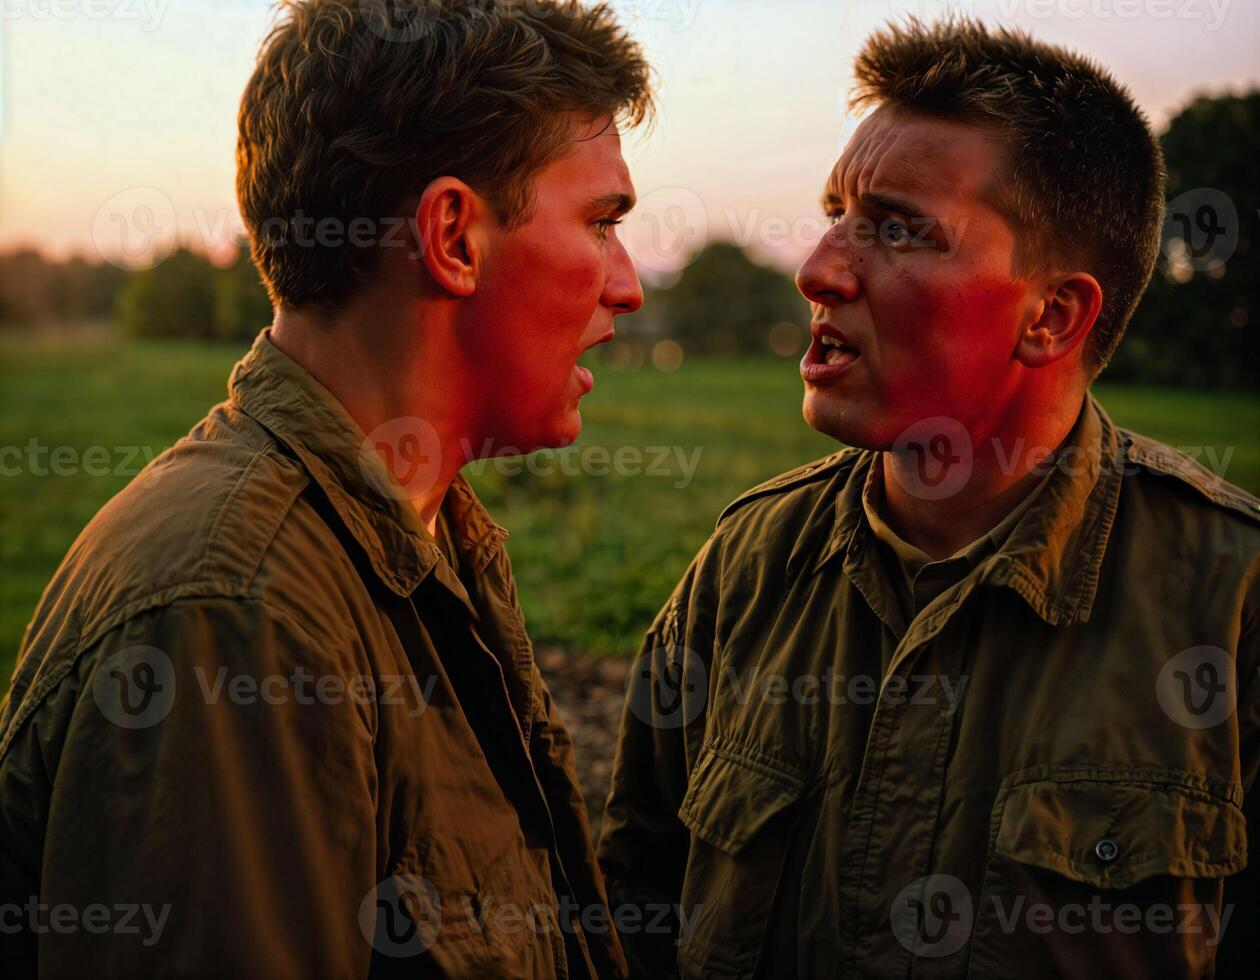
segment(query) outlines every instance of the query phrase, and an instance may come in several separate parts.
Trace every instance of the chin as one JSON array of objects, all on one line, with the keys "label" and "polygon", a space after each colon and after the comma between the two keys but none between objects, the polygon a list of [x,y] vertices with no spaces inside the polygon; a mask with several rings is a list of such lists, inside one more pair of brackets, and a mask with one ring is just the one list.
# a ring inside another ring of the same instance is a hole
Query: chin
[{"label": "chin", "polygon": [[537,448],[563,448],[577,441],[581,433],[583,422],[580,412],[575,408],[553,419],[543,427],[542,435]]},{"label": "chin", "polygon": [[580,412],[575,409],[571,414],[571,419],[566,426],[561,436],[563,441],[561,445],[569,445],[577,441],[582,432],[583,426],[583,420]]},{"label": "chin", "polygon": [[856,423],[852,406],[818,391],[807,388],[805,393],[802,411],[805,422],[813,429],[846,445],[863,447],[860,428]]},{"label": "chin", "polygon": [[805,421],[812,428],[846,446],[877,451],[887,450],[893,445],[897,437],[897,432],[889,432],[887,423],[868,407],[806,388],[802,412]]}]

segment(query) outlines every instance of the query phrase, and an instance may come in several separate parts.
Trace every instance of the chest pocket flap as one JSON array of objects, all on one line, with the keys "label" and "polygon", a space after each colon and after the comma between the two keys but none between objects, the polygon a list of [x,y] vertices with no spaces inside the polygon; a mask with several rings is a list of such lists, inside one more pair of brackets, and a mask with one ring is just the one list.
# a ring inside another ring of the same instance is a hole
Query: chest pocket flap
[{"label": "chest pocket flap", "polygon": [[1124,889],[1155,875],[1189,878],[1219,878],[1235,874],[1246,866],[1246,830],[1239,785],[1224,783],[1211,784],[1197,776],[1170,772],[1088,770],[1033,772],[1015,780],[1000,798],[994,852],[1000,857],[1054,872],[1097,888]]},{"label": "chest pocket flap", "polygon": [[731,854],[738,854],[771,819],[801,799],[804,783],[803,777],[777,763],[759,758],[747,748],[727,747],[710,741],[703,751],[692,774],[679,814],[680,819],[696,837]]},{"label": "chest pocket flap", "polygon": [[678,815],[693,836],[682,893],[682,904],[691,923],[690,934],[681,941],[678,963],[682,976],[739,980],[755,975],[769,925],[779,902],[786,858],[806,784],[802,775],[787,764],[777,763],[745,745],[711,741],[703,748]]}]

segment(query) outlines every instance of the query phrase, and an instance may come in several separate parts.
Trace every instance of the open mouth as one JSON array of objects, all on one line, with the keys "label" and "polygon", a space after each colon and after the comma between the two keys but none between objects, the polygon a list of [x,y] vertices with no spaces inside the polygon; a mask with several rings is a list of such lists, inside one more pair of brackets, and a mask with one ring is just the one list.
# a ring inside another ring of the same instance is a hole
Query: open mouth
[{"label": "open mouth", "polygon": [[[578,378],[581,386],[587,394],[594,388],[594,377],[592,371],[587,367],[575,362],[573,372]],[[610,331],[582,351],[579,357],[584,356],[597,347],[608,343],[615,338],[615,333]]]},{"label": "open mouth", "polygon": [[609,331],[584,349],[582,353],[588,353],[598,347],[610,343],[616,336],[615,332]]},{"label": "open mouth", "polygon": [[861,357],[861,352],[833,329],[819,329],[820,325],[815,323],[813,330],[814,337],[800,364],[801,375],[806,382],[816,384],[826,384],[836,381],[846,374],[854,363]]},{"label": "open mouth", "polygon": [[850,363],[860,356],[858,350],[836,336],[828,334],[822,334],[817,341],[820,347],[820,363],[830,366],[838,366]]}]

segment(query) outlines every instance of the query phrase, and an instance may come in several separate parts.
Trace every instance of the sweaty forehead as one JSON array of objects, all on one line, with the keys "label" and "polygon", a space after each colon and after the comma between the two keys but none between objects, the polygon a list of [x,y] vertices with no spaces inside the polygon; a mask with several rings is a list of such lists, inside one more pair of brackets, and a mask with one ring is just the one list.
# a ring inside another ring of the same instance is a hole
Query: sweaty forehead
[{"label": "sweaty forehead", "polygon": [[970,204],[981,203],[1002,157],[996,142],[977,125],[917,116],[881,109],[863,121],[848,143],[828,179],[825,196],[833,200],[845,200],[867,194],[882,195],[914,202],[925,210],[940,213]]}]

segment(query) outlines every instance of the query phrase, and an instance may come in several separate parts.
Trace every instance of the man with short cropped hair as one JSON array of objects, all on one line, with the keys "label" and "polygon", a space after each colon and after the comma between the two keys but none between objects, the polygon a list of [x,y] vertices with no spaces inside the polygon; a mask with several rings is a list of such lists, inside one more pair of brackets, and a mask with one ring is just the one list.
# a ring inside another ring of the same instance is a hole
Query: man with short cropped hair
[{"label": "man with short cropped hair", "polygon": [[767,482],[730,505],[650,629],[632,676],[599,852],[614,903],[682,904],[672,934],[623,937],[637,975],[698,977],[1201,977],[1254,967],[1254,875],[1244,868],[1257,821],[1256,780],[1260,749],[1260,502],[1170,448],[1115,426],[1090,394],[1152,274],[1161,238],[1164,169],[1159,147],[1128,93],[1096,63],[1026,36],[961,19],[891,26],[871,36],[856,60],[856,106],[871,108],[827,179],[823,205],[833,224],[796,277],[813,310],[812,343],[802,362],[805,420],[850,448]]},{"label": "man with short cropped hair", "polygon": [[254,257],[275,302],[275,320],[231,374],[229,397],[97,515],[63,561],[26,634],[12,687],[0,710],[0,911],[29,908],[0,927],[0,972],[6,977],[604,977],[624,971],[575,774],[572,745],[533,659],[500,529],[458,473],[478,453],[518,453],[570,443],[580,432],[579,404],[594,382],[580,355],[612,337],[615,318],[640,307],[641,285],[614,228],[635,201],[618,127],[640,123],[652,108],[647,63],[607,8],[563,0],[307,0],[286,5],[243,95],[239,117],[238,194]]}]

